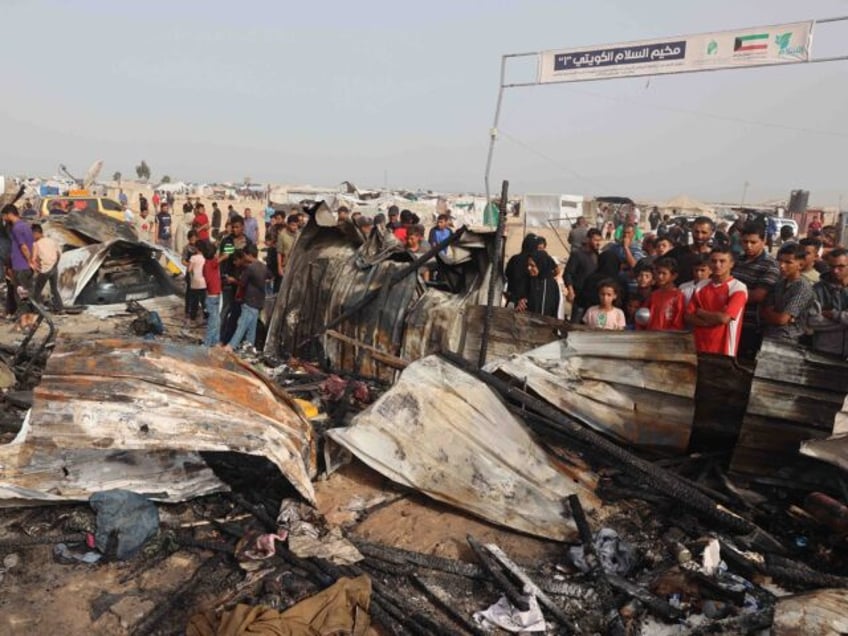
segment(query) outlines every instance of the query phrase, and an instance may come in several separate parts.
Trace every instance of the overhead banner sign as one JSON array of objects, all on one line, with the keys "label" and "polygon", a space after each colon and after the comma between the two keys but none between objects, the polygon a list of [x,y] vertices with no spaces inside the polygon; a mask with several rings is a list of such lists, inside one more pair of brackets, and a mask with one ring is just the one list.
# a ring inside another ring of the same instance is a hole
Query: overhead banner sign
[{"label": "overhead banner sign", "polygon": [[599,47],[545,51],[540,54],[537,81],[541,83],[564,82],[711,70],[810,61],[813,21],[790,24],[616,44]]}]

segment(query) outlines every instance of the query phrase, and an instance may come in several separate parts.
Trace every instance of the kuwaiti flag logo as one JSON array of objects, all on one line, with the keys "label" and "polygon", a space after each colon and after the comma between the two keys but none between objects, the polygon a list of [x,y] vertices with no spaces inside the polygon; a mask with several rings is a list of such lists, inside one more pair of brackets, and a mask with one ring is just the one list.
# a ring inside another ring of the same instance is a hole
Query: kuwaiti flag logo
[{"label": "kuwaiti flag logo", "polygon": [[766,51],[768,48],[769,33],[761,33],[759,34],[755,34],[740,36],[736,37],[734,43],[734,52]]}]

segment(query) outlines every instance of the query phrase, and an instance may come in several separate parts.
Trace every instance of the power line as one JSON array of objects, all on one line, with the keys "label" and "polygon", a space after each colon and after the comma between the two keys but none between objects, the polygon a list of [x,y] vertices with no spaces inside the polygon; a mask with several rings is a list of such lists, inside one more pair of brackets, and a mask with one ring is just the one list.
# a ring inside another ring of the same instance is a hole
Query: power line
[{"label": "power line", "polygon": [[584,176],[569,167],[562,164],[556,159],[540,151],[525,143],[499,128],[498,134],[527,151],[547,161],[552,165],[556,167],[560,170],[585,183],[601,190],[608,190],[606,187],[590,178]]},{"label": "power line", "polygon": [[641,107],[718,120],[742,124],[818,135],[848,137],[848,132],[836,131],[829,131],[818,129],[799,127],[776,123],[756,121],[737,117],[680,108],[636,100],[628,97],[613,96],[580,89],[571,89],[576,92],[597,98],[611,101],[622,102]]}]

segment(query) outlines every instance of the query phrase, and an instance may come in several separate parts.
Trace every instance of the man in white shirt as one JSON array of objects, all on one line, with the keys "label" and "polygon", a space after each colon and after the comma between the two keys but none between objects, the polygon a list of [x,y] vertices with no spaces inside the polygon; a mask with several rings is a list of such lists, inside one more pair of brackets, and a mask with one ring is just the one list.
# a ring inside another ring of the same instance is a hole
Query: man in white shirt
[{"label": "man in white shirt", "polygon": [[51,238],[45,236],[41,225],[35,223],[32,228],[34,242],[31,260],[31,267],[35,275],[33,298],[36,303],[42,304],[41,293],[45,285],[49,281],[52,310],[56,313],[63,311],[63,305],[58,286],[58,267],[61,251],[57,243]]}]

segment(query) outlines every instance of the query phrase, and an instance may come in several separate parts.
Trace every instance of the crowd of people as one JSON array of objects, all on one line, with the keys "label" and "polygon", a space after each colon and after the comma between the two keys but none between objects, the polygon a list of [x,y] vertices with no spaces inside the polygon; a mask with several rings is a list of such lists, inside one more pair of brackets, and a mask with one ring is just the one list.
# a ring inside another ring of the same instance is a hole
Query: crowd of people
[{"label": "crowd of people", "polygon": [[683,232],[669,232],[658,218],[650,221],[657,233],[644,234],[634,219],[626,219],[611,231],[607,244],[603,231],[579,219],[570,235],[571,253],[563,269],[547,253],[544,239],[531,234],[526,235],[520,253],[512,257],[505,268],[506,302],[517,310],[564,318],[563,308],[570,303],[570,322],[594,329],[626,330],[692,331],[697,351],[753,359],[765,338],[809,346],[818,351],[848,358],[848,252],[817,220],[810,225],[807,237],[799,239],[783,227],[775,247],[769,247],[769,227],[761,218],[740,216],[729,226],[719,228],[711,217],[699,216]]}]

